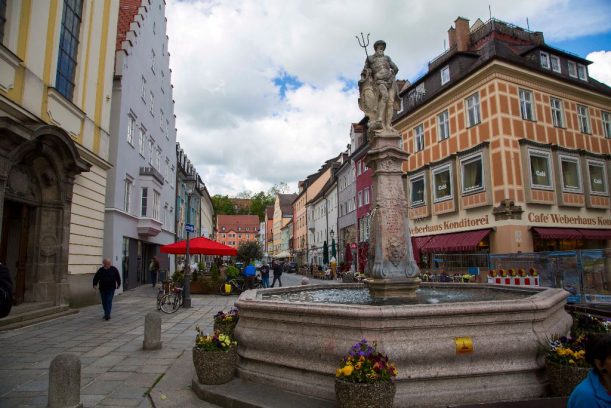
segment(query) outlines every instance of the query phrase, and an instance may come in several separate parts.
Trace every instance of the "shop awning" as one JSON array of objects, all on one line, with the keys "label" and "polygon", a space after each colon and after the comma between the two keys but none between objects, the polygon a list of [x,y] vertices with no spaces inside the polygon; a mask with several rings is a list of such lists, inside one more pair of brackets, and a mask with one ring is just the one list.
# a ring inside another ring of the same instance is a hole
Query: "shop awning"
[{"label": "shop awning", "polygon": [[423,246],[433,237],[429,236],[420,236],[418,237],[412,237],[411,236],[413,253],[415,261],[418,263],[420,262],[420,251]]},{"label": "shop awning", "polygon": [[538,234],[540,238],[545,239],[583,239],[583,235],[579,229],[573,228],[554,228],[536,227],[532,227],[533,231]]},{"label": "shop awning", "polygon": [[597,240],[611,240],[611,229],[601,230],[603,229],[579,229],[580,233],[582,234],[584,239]]},{"label": "shop awning", "polygon": [[489,229],[485,229],[483,230],[478,230],[455,233],[435,235],[431,237],[431,239],[422,246],[421,251],[426,253],[435,252],[450,252],[469,251],[477,249],[479,242],[487,236],[491,230]]}]

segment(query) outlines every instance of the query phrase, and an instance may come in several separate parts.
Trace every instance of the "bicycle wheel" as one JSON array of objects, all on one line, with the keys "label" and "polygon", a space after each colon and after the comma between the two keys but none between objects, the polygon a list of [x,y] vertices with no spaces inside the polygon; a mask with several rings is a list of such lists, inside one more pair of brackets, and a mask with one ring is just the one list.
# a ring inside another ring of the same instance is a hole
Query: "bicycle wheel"
[{"label": "bicycle wheel", "polygon": [[[229,283],[221,283],[221,285],[219,287],[219,293],[224,296],[229,296],[233,291],[234,290],[233,285],[232,285]],[[228,293],[225,289],[225,284],[230,285],[230,290]]]},{"label": "bicycle wheel", "polygon": [[161,300],[161,309],[164,313],[171,314],[177,311],[179,306],[179,298],[174,294],[166,294]]}]

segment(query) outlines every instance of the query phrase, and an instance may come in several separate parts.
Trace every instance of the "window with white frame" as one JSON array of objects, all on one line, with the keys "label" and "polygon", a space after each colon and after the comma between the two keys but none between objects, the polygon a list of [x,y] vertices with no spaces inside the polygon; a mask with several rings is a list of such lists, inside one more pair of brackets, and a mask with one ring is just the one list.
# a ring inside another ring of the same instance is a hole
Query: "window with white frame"
[{"label": "window with white frame", "polygon": [[159,146],[156,151],[155,162],[155,167],[157,170],[161,172],[160,170],[161,162],[161,149]]},{"label": "window with white frame", "polygon": [[396,112],[399,113],[403,112],[404,108],[404,101],[403,97],[400,97],[400,107],[398,111]]},{"label": "window with white frame", "polygon": [[481,154],[465,158],[461,160],[462,188],[462,194],[468,194],[484,190],[483,175],[484,171],[483,166],[483,159]]},{"label": "window with white frame", "polygon": [[370,192],[369,188],[365,188],[364,191],[364,204],[366,205],[370,203]]},{"label": "window with white frame", "polygon": [[551,67],[552,71],[559,73],[561,73],[560,59],[558,56],[552,55],[551,54],[550,59]]},{"label": "window with white frame", "polygon": [[589,112],[588,107],[583,105],[577,105],[577,114],[578,118],[579,128],[582,133],[591,133],[590,125]]},{"label": "window with white frame", "polygon": [[561,169],[562,183],[563,191],[572,192],[581,192],[581,178],[579,168],[579,159],[575,157],[567,156],[560,156],[560,165]]},{"label": "window with white frame", "polygon": [[532,92],[528,90],[523,89],[519,89],[519,93],[520,109],[522,119],[533,121],[534,120],[533,97]]},{"label": "window with white frame", "polygon": [[148,159],[148,163],[152,166],[153,166],[154,160],[154,154],[155,156],[154,149],[154,143],[153,139],[149,139],[149,145],[148,154],[149,152]]},{"label": "window with white frame", "polygon": [[142,76],[141,79],[141,97],[145,103],[146,105],[146,80],[144,76]]},{"label": "window with white frame", "polygon": [[467,115],[467,127],[471,127],[481,122],[480,115],[480,104],[479,93],[476,93],[466,99]]},{"label": "window with white frame", "polygon": [[605,167],[605,163],[601,161],[588,160],[587,163],[589,181],[590,191],[592,194],[601,195],[607,195],[607,183]]},{"label": "window with white frame", "polygon": [[358,160],[356,164],[357,170],[357,175],[361,175],[361,162],[359,161]]},{"label": "window with white frame", "polygon": [[129,144],[133,146],[133,139],[134,135],[135,121],[134,117],[130,114],[128,114],[127,132],[126,139]]},{"label": "window with white frame", "polygon": [[159,218],[160,202],[160,193],[155,190],[152,192],[154,193],[153,198],[153,219],[157,220],[161,219]]},{"label": "window with white frame", "polygon": [[145,130],[142,128],[140,128],[139,131],[139,153],[143,156],[144,156],[145,146]]},{"label": "window with white frame", "polygon": [[607,138],[611,138],[611,114],[610,112],[602,111],[601,113],[603,130],[604,136]]},{"label": "window with white frame", "polygon": [[362,191],[359,191],[358,194],[358,205],[359,209],[363,204],[362,197]]},{"label": "window with white frame", "polygon": [[450,81],[450,73],[449,66],[444,66],[446,67],[442,68],[440,72],[441,76],[441,85],[443,85]]},{"label": "window with white frame", "polygon": [[577,78],[577,70],[576,63],[573,61],[568,61],[568,72],[570,77]]},{"label": "window with white frame", "polygon": [[553,124],[555,127],[564,128],[564,118],[563,105],[562,100],[552,97],[550,99],[550,104]]},{"label": "window with white frame", "polygon": [[124,196],[123,209],[125,212],[129,214],[131,210],[131,197],[133,185],[132,181],[128,178],[126,178],[125,181],[124,192]]},{"label": "window with white frame", "polygon": [[149,94],[149,101],[150,103],[149,110],[151,114],[154,114],[154,95],[152,91]]},{"label": "window with white frame", "polygon": [[452,172],[449,164],[433,170],[433,181],[434,197],[434,201],[437,202],[453,198],[452,197]]},{"label": "window with white frame", "polygon": [[160,109],[160,128],[162,131],[163,133],[164,129],[164,113],[163,109]]},{"label": "window with white frame", "polygon": [[140,216],[142,217],[146,217],[147,215],[148,194],[148,189],[147,187],[143,187],[142,189],[141,187],[141,207]]},{"label": "window with white frame", "polygon": [[449,115],[448,110],[446,110],[437,115],[437,120],[438,128],[439,140],[444,140],[449,138]]},{"label": "window with white frame", "polygon": [[529,158],[531,181],[531,187],[541,189],[549,189],[553,188],[551,169],[551,157],[549,152],[534,150],[529,150]]},{"label": "window with white frame", "polygon": [[550,61],[549,54],[545,52],[540,52],[540,57],[541,67],[546,69],[550,69]]},{"label": "window with white frame", "polygon": [[421,124],[414,128],[414,149],[416,152],[421,151],[424,149],[424,129],[423,124]]},{"label": "window with white frame", "polygon": [[151,53],[151,69],[153,73],[154,75],[155,73],[156,67],[155,54],[154,50],[152,48]]},{"label": "window with white frame", "polygon": [[419,206],[425,204],[425,183],[424,174],[419,175],[414,177],[410,179],[411,193],[410,195],[411,199],[411,207]]},{"label": "window with white frame", "polygon": [[169,130],[168,132],[169,126],[169,121],[167,118],[165,122],[164,132],[166,136],[166,139],[169,140]]},{"label": "window with white frame", "polygon": [[587,80],[587,70],[586,66],[581,64],[577,64],[577,75],[580,80],[588,81]]}]

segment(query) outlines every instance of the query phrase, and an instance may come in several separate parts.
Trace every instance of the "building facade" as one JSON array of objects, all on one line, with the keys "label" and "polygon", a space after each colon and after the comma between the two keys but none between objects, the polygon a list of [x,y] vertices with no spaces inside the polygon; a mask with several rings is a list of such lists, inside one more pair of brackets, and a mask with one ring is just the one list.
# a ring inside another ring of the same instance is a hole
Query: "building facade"
[{"label": "building facade", "polygon": [[273,244],[273,238],[274,206],[272,205],[266,207],[265,214],[265,240],[264,251],[268,256],[272,252]]},{"label": "building facade", "polygon": [[352,147],[351,143],[348,150],[344,155],[344,160],[337,172],[338,208],[338,235],[337,233],[339,263],[349,263],[353,264],[352,260],[356,258],[352,256],[353,245],[356,251],[357,240],[356,215],[356,189],[355,187],[356,175],[354,163],[348,157]]},{"label": "building facade", "polygon": [[257,241],[259,232],[259,218],[255,215],[218,215],[216,222],[216,241],[220,242],[220,243],[237,249],[242,242]]},{"label": "building facade", "polygon": [[367,255],[369,248],[369,222],[371,214],[372,192],[372,169],[368,168],[365,163],[366,156],[369,149],[369,142],[363,142],[350,158],[354,164],[356,173],[355,189],[357,229],[358,233],[357,238],[357,258],[356,263],[358,272],[364,272],[367,261]]},{"label": "building facade", "polygon": [[167,255],[159,255],[159,246],[174,242],[175,230],[176,162],[176,136],[173,93],[166,31],[165,4],[164,0],[121,0],[117,32],[111,122],[110,161],[113,166],[109,171],[106,189],[106,210],[104,234],[104,253],[114,261],[122,276],[124,289],[129,289],[150,281],[148,266],[153,256],[158,256],[162,269],[174,271]]},{"label": "building facade", "polygon": [[41,301],[62,305],[68,303],[75,306],[96,302],[96,296],[91,290],[91,280],[103,257],[104,213],[107,173],[111,166],[109,160],[110,123],[113,67],[119,0],[100,2],[89,0],[74,0],[58,2],[9,1],[0,4],[0,173],[0,212],[1,216],[0,261],[9,267],[15,284],[14,298],[16,302]]},{"label": "building facade", "polygon": [[272,251],[267,253],[271,256],[276,256],[281,252],[282,242],[282,237],[281,230],[293,220],[293,208],[292,204],[296,198],[296,194],[283,194],[279,193],[276,197],[274,205],[272,237]]},{"label": "building facade", "polygon": [[478,20],[471,28],[468,21],[460,17],[449,31],[450,50],[429,63],[429,72],[401,93],[404,109],[395,119],[394,125],[403,135],[403,148],[411,155],[406,163],[409,210],[414,247],[422,266],[430,266],[429,254],[434,252],[505,253],[608,247],[611,236],[611,202],[609,194],[609,161],[611,150],[611,89],[588,75],[589,61],[546,45],[542,33],[528,31],[494,19],[484,24]]}]

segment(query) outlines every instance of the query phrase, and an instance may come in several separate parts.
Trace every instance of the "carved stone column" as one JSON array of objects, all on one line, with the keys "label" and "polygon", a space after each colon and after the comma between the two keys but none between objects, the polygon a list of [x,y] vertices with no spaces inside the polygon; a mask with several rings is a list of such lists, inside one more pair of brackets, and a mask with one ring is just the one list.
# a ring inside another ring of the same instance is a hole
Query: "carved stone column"
[{"label": "carved stone column", "polygon": [[397,298],[415,299],[415,292],[420,283],[418,267],[413,256],[408,220],[407,202],[402,180],[402,163],[408,158],[408,154],[398,147],[401,140],[400,134],[395,131],[383,130],[375,133],[370,132],[371,138],[370,149],[366,157],[367,165],[373,169],[373,196],[374,208],[371,214],[371,221],[369,263],[367,284],[373,297],[380,299]]}]

